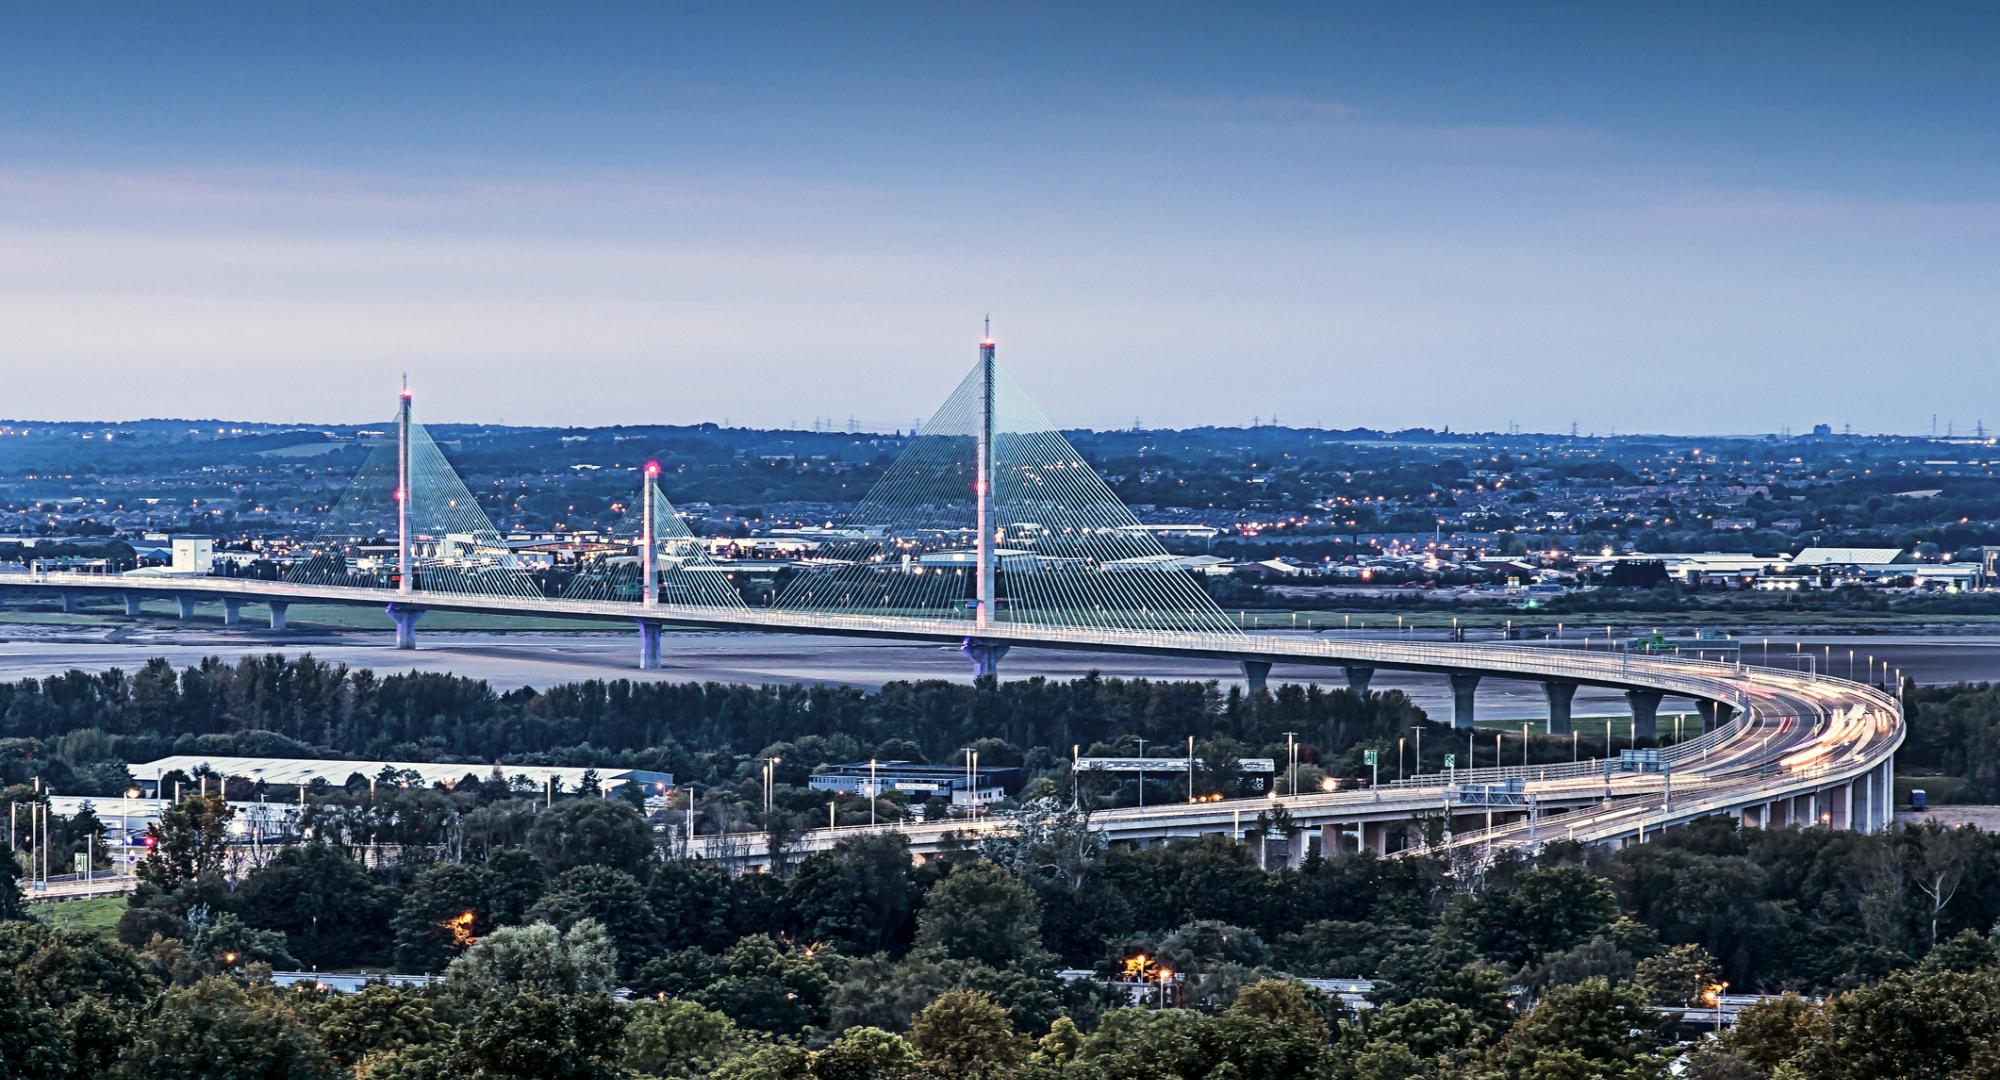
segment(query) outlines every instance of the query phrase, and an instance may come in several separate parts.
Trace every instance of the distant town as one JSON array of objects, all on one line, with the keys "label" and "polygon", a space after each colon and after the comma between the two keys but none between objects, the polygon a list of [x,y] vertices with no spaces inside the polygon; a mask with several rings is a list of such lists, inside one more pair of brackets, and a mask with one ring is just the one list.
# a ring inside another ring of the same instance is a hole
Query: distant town
[{"label": "distant town", "polygon": [[[1852,606],[1979,613],[2000,557],[2000,450],[1979,425],[1974,436],[1871,436],[1843,434],[1822,423],[1804,435],[1712,437],[1490,434],[1257,427],[1065,433],[1183,569],[1195,572],[1225,606],[1241,610],[1455,610],[1559,614],[1612,607],[1645,610],[1649,595],[1815,611]],[[302,427],[232,422],[151,420],[117,424],[0,422],[0,562],[57,568],[277,575],[303,554],[370,455],[394,444],[390,425]],[[556,590],[574,565],[628,547],[642,463],[659,462],[661,488],[746,600],[768,598],[798,561],[855,536],[843,519],[911,439],[910,434],[746,429],[704,426],[567,429],[439,425],[434,433],[519,564]],[[206,541],[184,547],[176,563],[175,537]]]}]

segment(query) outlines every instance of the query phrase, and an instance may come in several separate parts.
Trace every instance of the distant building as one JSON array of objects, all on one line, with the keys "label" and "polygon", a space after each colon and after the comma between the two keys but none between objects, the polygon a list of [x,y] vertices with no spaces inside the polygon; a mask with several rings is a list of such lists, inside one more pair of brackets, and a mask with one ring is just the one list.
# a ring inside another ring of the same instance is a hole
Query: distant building
[{"label": "distant building", "polygon": [[971,771],[960,765],[934,765],[898,760],[893,761],[857,762],[826,766],[808,779],[810,789],[843,795],[876,796],[897,791],[918,799],[949,798],[953,806],[982,806],[1001,801],[1022,787],[1022,771],[1015,767],[981,767]]},{"label": "distant building", "polygon": [[212,571],[214,560],[214,544],[210,537],[178,536],[171,539],[171,571],[176,574],[205,575]]},{"label": "distant building", "polygon": [[1790,567],[1794,570],[1802,570],[1842,566],[1878,566],[1911,562],[1910,557],[1901,548],[1817,547],[1807,547],[1791,560]]}]

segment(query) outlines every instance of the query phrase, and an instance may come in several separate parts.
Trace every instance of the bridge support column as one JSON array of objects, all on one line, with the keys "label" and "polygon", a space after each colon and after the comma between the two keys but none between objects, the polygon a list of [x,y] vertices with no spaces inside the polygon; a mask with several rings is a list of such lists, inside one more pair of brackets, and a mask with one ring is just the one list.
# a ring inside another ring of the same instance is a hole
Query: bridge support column
[{"label": "bridge support column", "polygon": [[1362,823],[1359,846],[1360,850],[1371,852],[1379,856],[1387,854],[1388,836],[1388,822],[1371,821]]},{"label": "bridge support column", "polygon": [[190,621],[195,617],[196,603],[195,597],[183,594],[176,597],[178,603],[180,619],[184,621]]},{"label": "bridge support column", "polygon": [[287,615],[289,603],[282,601],[270,601],[269,606],[270,611],[269,620],[270,629],[274,631],[283,631],[287,629]]},{"label": "bridge support column", "polygon": [[1253,660],[1243,660],[1240,665],[1245,679],[1247,693],[1253,695],[1267,692],[1269,673],[1273,665],[1271,661]]},{"label": "bridge support column", "polygon": [[1881,768],[1880,789],[1882,793],[1880,817],[1880,827],[1886,830],[1893,825],[1895,809],[1894,796],[1894,772],[1893,759],[1884,762]]},{"label": "bridge support column", "polygon": [[1453,694],[1453,705],[1452,726],[1457,729],[1466,729],[1474,727],[1475,697],[1480,675],[1472,673],[1453,673],[1448,676]]},{"label": "bridge support column", "polygon": [[75,613],[79,610],[81,597],[78,592],[71,590],[65,590],[60,593],[62,612],[67,613]]},{"label": "bridge support column", "polygon": [[1572,715],[1573,700],[1577,689],[1577,683],[1551,680],[1542,684],[1550,708],[1546,731],[1551,735],[1569,734],[1573,730]]},{"label": "bridge support column", "polygon": [[1696,705],[1701,718],[1704,732],[1714,729],[1729,722],[1735,713],[1733,707],[1725,703],[1705,700],[1697,700]]},{"label": "bridge support column", "polygon": [[138,593],[126,593],[123,597],[127,617],[137,617],[141,615],[143,599]]},{"label": "bridge support column", "polygon": [[1296,869],[1302,866],[1307,859],[1309,843],[1307,830],[1299,829],[1288,838],[1287,866],[1292,869]]},{"label": "bridge support column", "polygon": [[640,639],[639,669],[644,670],[658,670],[661,665],[661,647],[662,625],[654,620],[637,620]]},{"label": "bridge support column", "polygon": [[968,637],[961,645],[960,651],[972,662],[975,678],[993,677],[997,678],[1000,661],[1011,647],[1006,644],[984,641]]},{"label": "bridge support column", "polygon": [[241,609],[243,601],[237,598],[226,597],[222,600],[224,608],[224,625],[229,626],[239,625],[241,620]]},{"label": "bridge support column", "polygon": [[417,621],[422,614],[421,610],[404,607],[398,604],[390,604],[385,609],[395,625],[395,647],[400,650],[414,650],[416,646],[415,629]]},{"label": "bridge support column", "polygon": [[1375,668],[1365,667],[1348,666],[1343,669],[1345,674],[1349,689],[1357,694],[1366,695],[1375,672]]},{"label": "bridge support column", "polygon": [[1658,712],[1663,696],[1659,691],[1627,690],[1626,695],[1634,725],[1633,733],[1635,739],[1652,739],[1656,737]]}]

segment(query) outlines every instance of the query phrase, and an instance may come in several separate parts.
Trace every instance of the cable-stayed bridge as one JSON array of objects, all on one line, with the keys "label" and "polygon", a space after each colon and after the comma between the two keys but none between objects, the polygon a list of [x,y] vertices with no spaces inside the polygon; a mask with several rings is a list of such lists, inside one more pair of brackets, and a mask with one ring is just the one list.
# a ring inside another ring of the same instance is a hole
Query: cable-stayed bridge
[{"label": "cable-stayed bridge", "polygon": [[[1571,765],[1453,772],[1351,796],[1294,796],[1286,801],[1301,836],[1380,847],[1383,820],[1462,808],[1494,824],[1480,842],[1535,845],[1558,835],[1588,841],[1628,840],[1693,816],[1728,812],[1756,825],[1808,822],[1870,831],[1889,822],[1894,752],[1904,735],[1899,702],[1881,689],[1807,672],[1668,658],[1503,645],[1445,644],[1246,633],[1227,617],[1193,575],[1159,544],[998,365],[990,336],[972,369],[831,539],[798,564],[771,605],[749,606],[659,489],[656,467],[645,468],[627,542],[588,558],[558,582],[525,569],[414,413],[408,388],[399,397],[394,439],[381,442],[283,578],[39,573],[0,576],[0,590],[55,590],[70,609],[90,595],[118,595],[135,615],[144,596],[173,595],[188,618],[200,602],[220,602],[232,623],[245,602],[266,604],[278,629],[290,604],[381,605],[402,648],[416,648],[418,619],[427,611],[546,615],[635,625],[640,668],[659,667],[664,626],[873,636],[958,643],[978,676],[993,676],[1014,647],[1150,653],[1238,661],[1253,692],[1277,663],[1340,667],[1359,692],[1378,668],[1435,673],[1451,680],[1454,726],[1471,728],[1481,679],[1531,680],[1545,690],[1550,733],[1569,733],[1574,692],[1584,684],[1625,691],[1638,738],[1652,738],[1663,698],[1693,699],[1707,733],[1638,768],[1596,760]],[[1136,841],[1242,828],[1238,809],[1198,803],[1101,815],[1114,838]]]}]

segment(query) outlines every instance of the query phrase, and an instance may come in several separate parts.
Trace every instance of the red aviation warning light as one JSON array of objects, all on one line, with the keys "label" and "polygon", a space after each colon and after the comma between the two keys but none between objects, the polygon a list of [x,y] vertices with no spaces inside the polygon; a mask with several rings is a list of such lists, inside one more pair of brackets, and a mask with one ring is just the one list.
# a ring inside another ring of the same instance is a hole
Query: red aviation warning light
[{"label": "red aviation warning light", "polygon": [[660,472],[660,467],[658,463],[650,461],[645,464],[645,472],[648,477],[657,477]]}]

